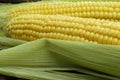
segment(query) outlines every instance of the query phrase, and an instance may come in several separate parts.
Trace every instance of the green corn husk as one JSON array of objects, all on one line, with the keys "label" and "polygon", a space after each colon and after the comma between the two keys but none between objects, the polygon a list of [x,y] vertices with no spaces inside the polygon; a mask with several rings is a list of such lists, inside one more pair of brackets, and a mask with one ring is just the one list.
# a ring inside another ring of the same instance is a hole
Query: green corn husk
[{"label": "green corn husk", "polygon": [[[26,43],[9,49],[3,50],[0,51],[0,67],[1,65],[0,72],[1,74],[19,77],[29,79],[36,79],[51,80],[60,80],[56,77],[54,77],[54,75],[59,76],[55,73],[59,73],[60,77],[61,76],[62,80],[68,80],[70,79],[66,77],[73,74],[74,73],[66,73],[62,72],[61,74],[61,71],[69,71],[73,70],[87,74],[88,74],[88,77],[86,75],[86,80],[91,80],[90,76],[91,77],[96,78],[92,80],[96,80],[118,80],[120,79],[119,77],[119,53],[116,52],[120,51],[119,50],[119,46],[112,46],[89,43],[85,43],[68,41],[59,40],[47,39],[42,39],[38,40]],[[80,74],[76,74],[72,77],[71,75],[71,80],[74,80],[78,79],[76,80],[80,80],[82,75]],[[53,74],[49,76],[49,75],[46,71],[52,73],[50,72],[58,71]],[[115,63],[109,63],[109,61],[111,61],[109,58],[114,58],[111,60]],[[115,65],[118,65],[115,69],[113,66]],[[10,66],[8,68],[4,67],[6,66]],[[104,73],[105,74],[97,73],[100,72]],[[42,73],[46,76],[41,75]],[[117,53],[117,57],[116,58],[116,53]],[[93,48],[97,48],[96,50]],[[102,58],[98,58],[102,56]],[[62,73],[63,75],[62,77],[61,75]],[[77,76],[75,75],[79,75],[80,76]],[[109,56],[104,56],[107,55]],[[113,68],[110,67],[112,66]],[[88,69],[85,68],[87,67]],[[35,72],[38,71],[37,73]],[[115,76],[117,77],[112,77]]]},{"label": "green corn husk", "polygon": [[[92,77],[92,79],[93,80],[93,79],[102,80],[119,80],[119,78],[117,78],[110,76],[97,73],[93,71],[89,71],[91,70],[81,68],[80,70],[73,68],[62,68],[64,67],[56,68],[47,68],[49,67],[45,68],[41,68],[43,67],[37,68],[39,67],[30,67],[32,68],[26,67],[1,67],[0,70],[0,74],[11,76],[23,78],[30,79],[35,79],[37,75],[37,78],[41,78],[42,77],[41,72],[48,72],[52,73],[50,72],[54,73],[52,72],[63,74],[64,76],[68,75],[69,77],[71,74],[71,77],[77,77],[78,79],[78,80],[82,78],[82,77],[86,79],[87,80],[91,80],[91,79]],[[79,73],[71,72],[70,73],[71,69],[72,71],[76,71],[78,72],[79,70]],[[46,75],[42,78],[46,78],[48,76]],[[50,77],[55,77],[53,76],[52,76]],[[90,77],[91,77],[90,79],[89,77]],[[56,80],[58,80],[57,78]],[[64,80],[63,78],[62,80]],[[39,73],[36,73],[37,72]]]},{"label": "green corn husk", "polygon": [[[5,68],[0,68],[0,72],[1,72],[10,76],[14,76],[13,75],[17,77],[20,77],[33,80],[97,80],[95,79],[100,80],[109,80],[111,79],[102,78],[94,76],[92,76],[85,74],[80,74],[72,73],[64,72],[52,71],[54,70],[58,70],[56,69],[61,70],[61,69],[64,70],[65,69],[66,70],[65,68],[51,68],[53,69],[49,68],[45,69],[46,68],[36,68],[38,69],[30,68],[23,68],[17,67],[19,68],[14,67],[10,68],[12,67],[3,67]],[[70,69],[67,69],[67,71],[68,70]]]},{"label": "green corn husk", "polygon": [[[32,42],[28,42],[25,44],[21,45],[11,48],[5,50],[1,50],[0,53],[0,66],[33,66],[37,67],[35,66],[39,67],[38,66],[46,67],[57,66],[55,65],[59,66],[63,66],[69,67],[70,65],[70,68],[73,64],[71,66],[71,63],[67,63],[67,62],[66,60],[65,64],[63,63],[64,60],[63,60],[64,58],[61,59],[59,58],[61,57],[54,55],[53,55],[47,50],[45,44],[46,46],[46,40],[42,39],[41,40],[37,40]],[[57,63],[55,62],[59,59],[60,59]],[[64,65],[61,65],[62,63],[64,64]],[[60,65],[58,64],[60,63]]]},{"label": "green corn husk", "polygon": [[27,43],[26,42],[26,41],[14,39],[5,37],[0,37],[0,50],[6,49],[17,46],[21,44]]},{"label": "green corn husk", "polygon": [[4,4],[0,3],[0,37],[4,37],[8,35],[6,27],[7,27],[7,24],[9,20],[8,15],[10,9],[16,6],[9,4]]},{"label": "green corn husk", "polygon": [[119,46],[103,45],[99,44],[83,43],[75,42],[67,41],[53,40],[49,40],[47,44],[48,44],[48,49],[53,52],[57,52],[55,53],[61,55],[64,57],[65,57],[74,63],[76,63],[78,65],[91,69],[96,70],[101,72],[106,73],[110,75],[120,77],[120,53],[119,53],[120,51]]},{"label": "green corn husk", "polygon": [[0,45],[4,46],[13,47],[18,46],[18,45],[26,43],[26,41],[14,39],[5,37],[0,37]]}]

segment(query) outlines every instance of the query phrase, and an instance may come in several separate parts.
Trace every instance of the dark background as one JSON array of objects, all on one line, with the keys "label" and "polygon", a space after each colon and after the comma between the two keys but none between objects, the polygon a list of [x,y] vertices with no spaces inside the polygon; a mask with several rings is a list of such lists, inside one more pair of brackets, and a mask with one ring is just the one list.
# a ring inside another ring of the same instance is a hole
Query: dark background
[{"label": "dark background", "polygon": [[16,3],[27,2],[31,2],[40,1],[42,0],[0,0],[0,3]]}]

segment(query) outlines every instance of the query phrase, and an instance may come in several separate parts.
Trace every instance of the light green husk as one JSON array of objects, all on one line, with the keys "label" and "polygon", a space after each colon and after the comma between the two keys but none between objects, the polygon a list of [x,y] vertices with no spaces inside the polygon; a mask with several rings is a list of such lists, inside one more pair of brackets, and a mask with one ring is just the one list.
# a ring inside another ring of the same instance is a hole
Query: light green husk
[{"label": "light green husk", "polygon": [[52,40],[47,41],[49,42],[48,47],[49,50],[55,52],[60,55],[67,58],[68,59],[74,63],[76,63],[78,65],[88,68],[109,74],[115,76],[120,77],[120,52],[119,54],[120,50],[120,47],[118,46],[103,45],[99,44],[82,43],[76,42],[64,41],[60,42],[62,41],[53,40],[55,41]]},{"label": "light green husk", "polygon": [[1,50],[13,47],[17,46],[26,42],[26,41],[14,39],[5,37],[0,37],[0,50]]},{"label": "light green husk", "polygon": [[[62,77],[62,80],[70,80],[68,79],[74,80],[78,80],[83,79],[81,76],[84,75],[86,80],[105,80],[119,80],[120,74],[120,69],[119,71],[120,65],[120,61],[119,46],[103,45],[99,44],[87,43],[76,42],[60,40],[46,39],[35,40],[37,41],[28,42],[26,43],[15,47],[3,50],[0,51],[0,64],[1,68],[0,69],[0,73],[12,76],[15,76],[29,79],[48,80],[59,80],[58,78]],[[88,74],[88,77],[83,74],[58,72],[62,70],[66,71],[70,71],[72,70]],[[75,74],[69,78],[68,76],[73,75],[71,74]],[[97,72],[105,73],[103,74],[101,74]],[[6,70],[6,67],[5,66],[9,66]],[[91,77],[95,79],[88,78]]]},{"label": "light green husk", "polygon": [[[37,69],[33,68],[27,68],[23,67],[25,68],[19,67],[11,67],[13,68],[9,67],[3,67],[5,68],[0,68],[0,72],[4,73],[5,74],[9,74],[7,75],[13,76],[13,75],[17,77],[20,77],[33,80],[97,80],[95,79],[100,80],[109,80],[109,79],[98,77],[86,74],[82,74],[70,73],[65,72],[53,71],[56,70],[66,70],[65,68],[46,68],[48,69],[42,68],[35,68]],[[67,69],[67,71],[68,70],[70,69]]]},{"label": "light green husk", "polygon": [[8,4],[4,4],[0,3],[0,38],[1,36],[4,37],[8,35],[7,33],[7,29],[6,29],[8,21],[9,21],[8,14],[10,9],[15,7],[15,5]]}]

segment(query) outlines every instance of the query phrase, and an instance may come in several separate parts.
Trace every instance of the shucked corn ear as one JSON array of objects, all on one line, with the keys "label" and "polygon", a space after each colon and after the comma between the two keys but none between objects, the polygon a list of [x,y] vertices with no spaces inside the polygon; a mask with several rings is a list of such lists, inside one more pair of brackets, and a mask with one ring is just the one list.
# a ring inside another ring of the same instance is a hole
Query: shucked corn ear
[{"label": "shucked corn ear", "polygon": [[107,21],[103,20],[99,20],[90,18],[82,18],[74,17],[59,15],[45,15],[33,14],[29,14],[27,15],[22,15],[18,17],[12,19],[10,23],[8,25],[8,31],[13,38],[20,39],[24,40],[29,41],[35,40],[41,38],[49,38],[65,40],[79,41],[88,42],[93,42],[97,43],[106,44],[120,45],[120,23]]},{"label": "shucked corn ear", "polygon": [[98,2],[88,1],[85,1],[81,2],[55,2],[49,3],[51,2],[46,3],[42,2],[44,3],[29,4],[31,5],[17,7],[17,8],[12,10],[10,14],[11,17],[13,17],[23,14],[46,14],[44,15],[53,14],[60,14],[65,15],[78,17],[93,18],[109,19],[116,19],[114,20],[118,19],[119,21],[120,17],[120,2]]}]

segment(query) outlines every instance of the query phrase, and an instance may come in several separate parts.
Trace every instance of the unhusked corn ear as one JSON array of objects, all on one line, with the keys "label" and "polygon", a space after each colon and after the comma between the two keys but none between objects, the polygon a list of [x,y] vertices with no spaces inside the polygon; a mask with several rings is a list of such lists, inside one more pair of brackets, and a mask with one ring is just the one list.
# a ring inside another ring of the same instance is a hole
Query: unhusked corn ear
[{"label": "unhusked corn ear", "polygon": [[10,14],[11,17],[13,17],[23,14],[46,14],[44,15],[53,14],[59,14],[71,16],[80,17],[91,18],[89,17],[94,18],[109,19],[120,19],[120,2],[99,2],[87,1],[84,1],[80,2],[52,2],[42,3],[30,4],[26,6],[18,7],[17,8],[12,10]]},{"label": "unhusked corn ear", "polygon": [[107,21],[103,20],[88,18],[84,18],[74,17],[59,15],[45,15],[33,14],[29,14],[27,15],[22,15],[18,17],[13,18],[9,24],[8,25],[8,30],[11,36],[14,38],[30,41],[35,40],[41,38],[49,38],[65,40],[79,41],[92,42],[104,44],[110,44],[119,45],[120,43],[120,23]]}]

